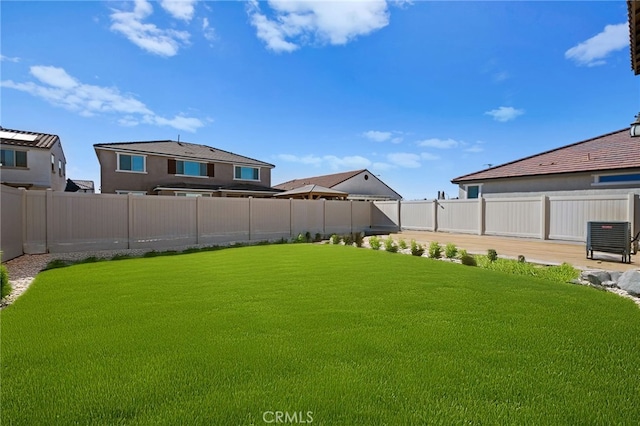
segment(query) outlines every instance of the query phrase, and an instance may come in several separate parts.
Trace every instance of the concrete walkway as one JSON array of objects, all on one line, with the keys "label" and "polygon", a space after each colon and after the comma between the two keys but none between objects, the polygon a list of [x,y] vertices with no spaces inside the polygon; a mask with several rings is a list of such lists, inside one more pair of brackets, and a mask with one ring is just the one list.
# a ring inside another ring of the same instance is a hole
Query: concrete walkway
[{"label": "concrete walkway", "polygon": [[560,264],[566,262],[580,269],[601,269],[611,271],[624,271],[632,269],[640,269],[640,254],[631,257],[632,263],[628,264],[621,262],[621,256],[596,252],[594,261],[586,258],[586,243],[572,243],[508,237],[484,236],[423,231],[410,231],[406,230],[399,233],[390,235],[396,240],[403,238],[408,244],[412,239],[426,246],[432,241],[436,241],[444,247],[447,243],[453,243],[460,249],[464,249],[473,254],[486,254],[488,249],[495,249],[500,257],[516,258],[520,255],[524,255],[527,261],[537,263],[552,265]]}]

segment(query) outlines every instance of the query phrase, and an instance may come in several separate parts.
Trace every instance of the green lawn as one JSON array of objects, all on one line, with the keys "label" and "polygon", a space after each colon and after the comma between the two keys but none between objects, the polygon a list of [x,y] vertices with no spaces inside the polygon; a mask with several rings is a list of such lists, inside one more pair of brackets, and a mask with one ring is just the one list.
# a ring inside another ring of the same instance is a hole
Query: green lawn
[{"label": "green lawn", "polygon": [[382,424],[635,424],[640,416],[640,310],[631,301],[590,288],[527,278],[416,257],[341,246],[298,244],[248,247],[183,255],[83,264],[43,272],[18,302],[1,312],[1,424],[182,424],[259,425],[274,418],[266,411],[295,413],[308,422],[307,411],[315,424],[377,425]]}]

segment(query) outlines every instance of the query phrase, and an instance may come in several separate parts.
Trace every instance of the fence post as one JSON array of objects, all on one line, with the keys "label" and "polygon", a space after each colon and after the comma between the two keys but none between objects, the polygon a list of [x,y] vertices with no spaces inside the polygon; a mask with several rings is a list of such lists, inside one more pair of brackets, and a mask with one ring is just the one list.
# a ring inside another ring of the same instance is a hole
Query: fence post
[{"label": "fence post", "polygon": [[22,246],[21,249],[23,255],[25,252],[25,246],[27,242],[27,202],[26,198],[27,196],[26,189],[22,187],[18,189],[21,191],[21,205],[22,207],[21,222]]},{"label": "fence post", "polygon": [[549,197],[545,195],[541,196],[540,227],[540,240],[548,240],[549,231],[550,209]]},{"label": "fence post", "polygon": [[486,202],[484,198],[485,197],[480,196],[478,198],[478,235],[484,235],[485,231],[485,224]]},{"label": "fence post", "polygon": [[326,237],[326,199],[323,198],[322,200],[323,206],[323,237]]},{"label": "fence post", "polygon": [[438,230],[438,214],[439,202],[436,198],[433,202],[432,217],[433,228],[433,232],[437,232]]},{"label": "fence post", "polygon": [[402,231],[401,230],[401,200],[397,200],[397,222],[398,232]]},{"label": "fence post", "polygon": [[350,200],[350,233],[353,234],[353,200]]},{"label": "fence post", "polygon": [[47,188],[45,192],[45,216],[46,220],[45,233],[45,253],[50,253],[50,246],[53,242],[53,230],[54,226],[53,209],[53,192],[51,188]]},{"label": "fence post", "polygon": [[636,194],[634,193],[629,193],[628,196],[628,222],[630,222],[632,238],[635,236],[636,229],[635,228],[635,208]]}]

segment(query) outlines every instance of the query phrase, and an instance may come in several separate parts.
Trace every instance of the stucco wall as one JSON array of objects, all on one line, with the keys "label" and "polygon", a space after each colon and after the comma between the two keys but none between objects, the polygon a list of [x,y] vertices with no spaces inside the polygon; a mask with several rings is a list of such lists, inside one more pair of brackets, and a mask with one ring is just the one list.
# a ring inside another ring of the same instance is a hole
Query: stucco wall
[{"label": "stucco wall", "polygon": [[[65,164],[63,176],[59,176],[58,169],[58,160],[62,159],[63,163],[67,163],[60,143],[58,141],[51,150],[46,149],[17,147],[12,145],[2,145],[2,149],[10,149],[14,150],[27,151],[27,168],[16,168],[2,167],[1,174],[1,181],[12,184],[32,184],[31,189],[43,189],[50,188],[56,191],[64,191],[66,184],[66,164]],[[55,172],[51,172],[51,154],[55,155]]]},{"label": "stucco wall", "polygon": [[349,193],[351,195],[367,195],[379,197],[386,197],[389,199],[396,200],[401,198],[400,194],[398,194],[381,181],[378,178],[367,171],[365,171],[333,187],[333,189]]},{"label": "stucco wall", "polygon": [[[459,185],[459,198],[463,199],[467,199],[466,189],[466,185],[482,184],[481,191],[481,195],[486,198],[497,197],[509,197],[513,196],[518,197],[543,194],[550,195],[558,194],[564,191],[578,191],[574,195],[586,195],[603,191],[610,193],[618,193],[623,194],[631,192],[640,193],[640,189],[637,184],[628,184],[602,185],[594,184],[594,173],[582,173],[580,174],[573,174],[546,176],[541,176],[533,178],[515,178],[497,179],[463,185]],[[640,169],[633,171],[625,171],[625,173],[640,173]]]},{"label": "stucco wall", "polygon": [[266,167],[260,168],[260,181],[234,180],[234,164],[215,163],[214,177],[199,177],[177,176],[168,173],[168,163],[169,157],[165,157],[149,155],[146,158],[146,173],[126,172],[117,172],[117,152],[97,149],[97,154],[101,168],[101,193],[116,193],[116,191],[144,191],[148,192],[158,185],[168,186],[178,183],[186,183],[196,185],[225,185],[247,183],[267,187],[271,187],[271,170]]}]

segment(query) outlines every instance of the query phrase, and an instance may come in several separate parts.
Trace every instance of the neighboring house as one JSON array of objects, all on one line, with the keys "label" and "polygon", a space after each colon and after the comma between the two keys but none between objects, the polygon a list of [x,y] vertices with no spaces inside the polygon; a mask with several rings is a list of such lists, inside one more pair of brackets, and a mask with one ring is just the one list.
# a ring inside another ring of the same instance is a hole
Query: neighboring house
[{"label": "neighboring house", "polygon": [[270,197],[279,192],[271,187],[271,170],[274,165],[208,146],[168,140],[158,141],[94,144],[101,169],[101,192],[105,193],[192,196],[239,197]]},{"label": "neighboring house", "polygon": [[632,137],[627,128],[501,165],[453,179],[451,183],[459,185],[459,198],[466,199],[484,197],[517,196],[568,191],[582,191],[605,190],[612,192],[626,193],[631,192],[640,193],[640,137]]},{"label": "neighboring house", "polygon": [[380,179],[366,169],[358,170],[333,174],[297,179],[282,183],[278,185],[274,186],[274,188],[286,191],[295,190],[310,185],[316,185],[349,194],[347,199],[352,200],[399,200],[403,197],[392,189]]},{"label": "neighboring house", "polygon": [[57,191],[64,191],[66,184],[66,161],[60,140],[57,135],[27,131],[7,129],[0,127],[0,182],[9,186],[43,190],[50,189]]},{"label": "neighboring house", "polygon": [[632,69],[635,75],[640,74],[640,2],[632,0],[627,0],[629,31],[630,44],[631,64]]},{"label": "neighboring house", "polygon": [[91,193],[95,193],[95,189],[94,182],[90,180],[77,180],[67,179],[67,183],[66,185],[65,192],[72,192]]}]

